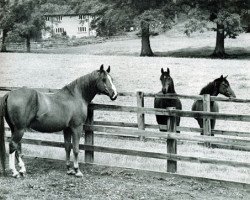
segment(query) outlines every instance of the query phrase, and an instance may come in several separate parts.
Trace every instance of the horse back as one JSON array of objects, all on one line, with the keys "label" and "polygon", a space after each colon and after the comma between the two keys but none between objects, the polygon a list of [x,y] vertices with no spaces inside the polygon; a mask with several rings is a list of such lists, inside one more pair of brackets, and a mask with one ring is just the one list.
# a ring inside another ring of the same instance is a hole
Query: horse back
[{"label": "horse back", "polygon": [[[203,111],[203,101],[201,100],[197,100],[193,103],[192,107],[192,111]],[[213,112],[219,112],[219,107],[217,102],[213,101],[211,101],[210,104],[210,111]]]}]

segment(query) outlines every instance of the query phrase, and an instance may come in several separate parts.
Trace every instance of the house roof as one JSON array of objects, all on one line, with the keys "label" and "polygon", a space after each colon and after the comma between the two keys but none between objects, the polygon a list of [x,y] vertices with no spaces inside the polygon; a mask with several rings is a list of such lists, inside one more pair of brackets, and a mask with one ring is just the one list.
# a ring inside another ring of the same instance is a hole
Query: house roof
[{"label": "house roof", "polygon": [[93,15],[97,15],[94,13],[86,13],[72,14],[63,14],[58,13],[54,14],[44,14],[44,16],[52,17],[61,16],[77,16],[82,15],[86,16]]},{"label": "house roof", "polygon": [[98,14],[98,11],[96,10],[89,10],[81,8],[79,9],[72,9],[70,6],[66,5],[60,5],[62,6],[57,6],[52,9],[48,9],[44,14],[46,16],[70,16],[87,15],[94,15]]}]

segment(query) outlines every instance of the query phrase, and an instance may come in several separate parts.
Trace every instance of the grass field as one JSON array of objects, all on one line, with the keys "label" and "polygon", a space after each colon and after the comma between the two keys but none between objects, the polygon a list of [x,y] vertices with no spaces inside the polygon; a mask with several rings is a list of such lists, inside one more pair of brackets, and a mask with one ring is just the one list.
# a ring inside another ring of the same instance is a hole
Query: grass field
[{"label": "grass field", "polygon": [[[60,48],[37,50],[38,54],[14,53],[0,54],[0,86],[20,86],[54,88],[60,88],[77,78],[98,68],[103,63],[106,67],[111,64],[111,73],[118,91],[131,92],[141,91],[146,92],[158,92],[161,86],[159,81],[160,69],[169,67],[174,80],[177,93],[191,95],[199,94],[200,89],[209,82],[223,74],[227,75],[232,88],[238,98],[250,99],[250,34],[242,34],[236,39],[226,39],[225,44],[227,53],[238,56],[239,59],[222,60],[210,59],[204,59],[212,53],[215,43],[215,33],[195,34],[190,37],[183,36],[180,26],[159,36],[151,38],[151,46],[156,55],[164,57],[143,58],[139,57],[141,43],[139,38],[134,37],[128,40],[109,41],[104,43],[67,48]],[[250,169],[201,164],[178,162],[178,173],[183,174],[230,180],[250,183]],[[95,153],[95,163],[121,166],[160,171],[166,171],[166,161],[152,159]],[[249,162],[250,152],[246,152],[218,149],[210,149],[191,143],[178,144],[178,154],[190,156],[196,156]],[[166,145],[162,143],[131,141],[114,139],[96,138],[95,145],[161,152],[166,152]],[[61,159],[65,156],[63,149],[48,148],[24,145],[23,151],[24,155],[38,156]],[[136,114],[101,112],[95,112],[95,120],[136,122]],[[220,112],[225,113],[249,114],[250,104],[223,103],[219,102]],[[217,121],[216,129],[243,131],[249,131],[249,123],[224,121]],[[115,102],[111,102],[108,97],[98,96],[93,101],[97,103],[103,103],[136,106],[136,98],[119,97]],[[45,134],[27,134],[24,136],[45,139],[62,141],[64,137]],[[181,121],[181,126],[198,127],[197,123],[194,119],[184,118]],[[189,100],[182,100],[183,110],[190,110],[193,102]],[[156,124],[155,116],[147,115],[145,123]],[[153,107],[153,99],[146,99],[146,107]],[[81,152],[81,160],[84,161],[84,154]],[[182,57],[197,57],[195,58],[180,58]]]},{"label": "grass field", "polygon": [[[228,79],[237,97],[250,99],[250,67],[250,60],[225,60],[203,59],[177,58],[162,58],[158,57],[150,58],[146,58],[123,56],[100,56],[84,55],[62,54],[13,54],[0,54],[1,65],[0,70],[1,75],[0,86],[18,86],[39,87],[60,88],[78,77],[98,68],[103,63],[106,67],[111,64],[111,72],[118,90],[134,92],[138,91],[151,92],[158,92],[160,88],[159,75],[160,77],[160,69],[169,67],[174,80],[177,93],[191,95],[198,94],[201,88],[209,82],[221,75],[229,75]],[[202,164],[193,164],[180,162],[178,169],[178,173],[200,176],[246,182],[250,183],[250,169]],[[136,168],[163,171],[166,169],[166,162],[157,160],[133,157],[112,155],[96,154],[95,158],[95,162],[102,164],[108,164],[122,166],[132,166]],[[178,146],[178,153],[185,155],[206,157],[235,160],[245,162],[249,162],[250,153],[246,152],[216,149],[210,149],[189,143]],[[166,145],[149,142],[130,141],[106,139],[101,138],[94,141],[98,145],[127,148],[160,152],[166,152]],[[30,146],[24,149],[24,154],[64,159],[64,150],[51,150],[43,148]],[[96,120],[135,122],[136,115],[103,112],[94,114]],[[220,111],[224,113],[230,113],[249,114],[250,104],[223,103],[219,103]],[[249,124],[241,122],[218,121],[216,128],[226,130],[249,131]],[[127,105],[136,105],[136,98],[120,97],[115,102],[111,102],[108,97],[99,96],[93,100],[97,103],[107,103]],[[181,126],[199,127],[194,119],[183,118],[181,122]],[[183,110],[190,110],[192,101],[187,100],[183,100]],[[146,122],[155,124],[155,116],[146,115]],[[152,98],[146,101],[146,106],[151,107],[153,106]],[[39,137],[53,139],[51,136],[43,135],[34,137]],[[82,153],[81,160],[85,159]],[[57,140],[62,140],[62,135]]]},{"label": "grass field", "polygon": [[[171,30],[167,32],[155,37],[151,37],[150,41],[152,49],[156,56],[171,57],[184,57],[205,58],[209,57],[213,52],[215,46],[216,38],[215,40],[216,32],[195,33],[189,37],[184,34],[182,22]],[[107,42],[99,44],[93,44],[87,45],[68,48],[69,47],[62,48],[42,49],[33,51],[43,53],[68,54],[103,55],[108,55],[139,56],[141,47],[141,38],[134,36],[134,33],[131,33],[129,37],[125,40],[108,40]],[[250,59],[250,33],[242,33],[237,39],[233,39],[225,38],[225,46],[226,52],[232,56],[241,59]]]}]

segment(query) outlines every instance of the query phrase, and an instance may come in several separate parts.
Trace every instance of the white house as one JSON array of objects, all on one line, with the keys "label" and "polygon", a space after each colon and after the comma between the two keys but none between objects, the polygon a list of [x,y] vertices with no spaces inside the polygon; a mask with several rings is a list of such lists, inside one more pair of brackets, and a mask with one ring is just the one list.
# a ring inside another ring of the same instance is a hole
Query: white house
[{"label": "white house", "polygon": [[55,14],[46,14],[45,16],[46,22],[46,26],[51,28],[47,31],[44,31],[42,35],[43,39],[44,39],[48,38],[57,34],[60,35],[65,34],[70,37],[76,37],[78,38],[83,37],[96,36],[96,30],[92,29],[91,26],[91,22],[94,18],[95,17],[91,14],[61,14],[63,15]]}]

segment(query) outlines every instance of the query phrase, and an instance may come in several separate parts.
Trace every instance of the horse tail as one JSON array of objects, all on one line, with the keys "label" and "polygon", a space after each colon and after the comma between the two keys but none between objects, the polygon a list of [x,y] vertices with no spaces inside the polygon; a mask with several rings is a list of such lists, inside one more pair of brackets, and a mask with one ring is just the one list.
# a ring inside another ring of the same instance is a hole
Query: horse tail
[{"label": "horse tail", "polygon": [[5,140],[5,134],[4,119],[6,107],[6,101],[8,97],[8,95],[5,95],[0,101],[0,158],[3,171],[3,174],[6,175],[5,169],[6,169],[5,163],[6,159],[6,155]]}]

